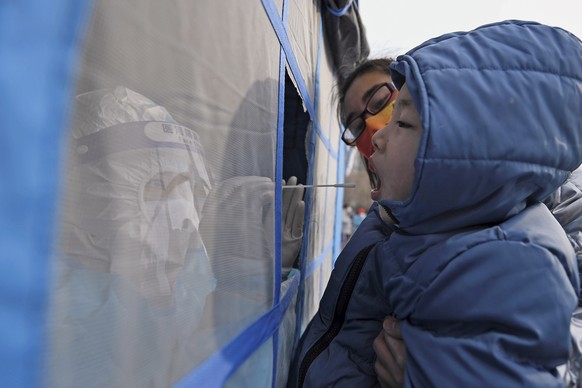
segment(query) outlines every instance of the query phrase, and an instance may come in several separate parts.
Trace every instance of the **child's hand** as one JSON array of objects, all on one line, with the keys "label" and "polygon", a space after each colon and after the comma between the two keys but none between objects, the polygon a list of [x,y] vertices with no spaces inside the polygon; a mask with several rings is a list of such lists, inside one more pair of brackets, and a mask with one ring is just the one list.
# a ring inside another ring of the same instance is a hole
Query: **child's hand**
[{"label": "child's hand", "polygon": [[374,366],[381,388],[393,387],[402,387],[403,385],[406,356],[406,350],[404,342],[401,336],[398,321],[392,317],[387,317],[383,323],[383,329],[376,338],[373,343],[374,350],[377,358]]}]

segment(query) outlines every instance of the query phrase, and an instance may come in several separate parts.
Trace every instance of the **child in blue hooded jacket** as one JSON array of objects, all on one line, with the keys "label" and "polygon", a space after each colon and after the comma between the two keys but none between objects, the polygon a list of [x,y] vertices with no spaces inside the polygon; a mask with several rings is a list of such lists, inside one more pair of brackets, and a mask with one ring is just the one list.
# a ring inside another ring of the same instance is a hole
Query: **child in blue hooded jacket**
[{"label": "child in blue hooded jacket", "polygon": [[[562,386],[556,367],[566,362],[569,350],[569,321],[578,299],[579,283],[574,251],[562,228],[541,201],[558,188],[582,162],[582,42],[566,31],[531,22],[508,21],[487,25],[470,32],[448,34],[428,41],[399,58],[391,67],[392,78],[400,91],[390,123],[373,136],[374,153],[369,160],[379,179],[371,197],[380,204],[352,238],[370,242],[369,248],[356,252],[349,244],[341,255],[352,255],[354,260],[341,260],[333,273],[318,311],[301,339],[291,371],[289,386],[375,386],[377,382],[373,367],[375,357],[372,345],[386,315],[396,316],[407,348],[406,386]],[[376,242],[382,232],[388,237]]]}]

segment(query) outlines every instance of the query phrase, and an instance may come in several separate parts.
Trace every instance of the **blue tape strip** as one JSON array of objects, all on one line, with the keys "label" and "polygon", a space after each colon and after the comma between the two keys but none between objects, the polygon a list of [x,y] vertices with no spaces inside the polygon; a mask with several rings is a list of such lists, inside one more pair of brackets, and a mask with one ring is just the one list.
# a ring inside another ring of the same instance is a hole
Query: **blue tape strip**
[{"label": "blue tape strip", "polygon": [[340,9],[333,8],[328,5],[326,7],[328,11],[332,14],[337,17],[340,17],[347,13],[353,3],[353,0],[350,0],[348,4],[347,5]]},{"label": "blue tape strip", "polygon": [[333,159],[337,159],[337,151],[332,148],[331,143],[327,136],[321,131],[320,123],[317,121],[313,121],[313,125],[316,133],[328,151],[328,152]]},{"label": "blue tape strip", "polygon": [[279,83],[278,94],[277,138],[275,176],[275,268],[274,274],[275,278],[273,284],[275,285],[274,296],[274,302],[279,300],[281,276],[282,256],[282,172],[283,168],[284,118],[285,82],[285,53],[281,49],[280,56]]},{"label": "blue tape strip", "polygon": [[0,116],[3,120],[0,135],[0,240],[2,269],[0,275],[0,387],[36,387],[42,385],[46,338],[47,308],[50,296],[47,292],[52,271],[50,260],[55,230],[61,167],[65,148],[63,140],[69,123],[74,76],[77,72],[78,58],[91,2],[87,0],[62,0],[46,1],[21,0],[2,2],[0,7]]},{"label": "blue tape strip", "polygon": [[310,263],[309,267],[307,267],[306,272],[306,278],[311,276],[318,267],[322,264],[324,259],[329,255],[331,251],[333,246],[333,242],[326,246],[321,254],[315,259]]},{"label": "blue tape strip", "polygon": [[[282,183],[283,158],[284,136],[284,117],[285,95],[285,68],[286,58],[284,50],[281,47],[280,52],[279,75],[278,102],[276,168],[275,221],[275,269],[274,274],[275,278],[273,283],[275,286],[274,301],[279,301],[280,295],[281,272],[282,266]],[[279,345],[278,336],[279,331],[277,327],[274,335],[273,340],[272,387],[275,388],[277,379],[278,355],[278,349]],[[286,25],[287,13],[287,1],[283,0],[283,21]]]},{"label": "blue tape strip", "polygon": [[[340,253],[342,248],[342,224],[344,192],[343,190],[338,190],[338,194],[336,198],[335,215],[334,235],[334,239],[333,264]],[[338,182],[345,182],[345,168],[346,164],[345,160],[346,154],[346,148],[341,139],[342,138],[338,138],[338,165],[337,176]],[[343,132],[344,127],[340,122],[340,133]]]},{"label": "blue tape strip", "polygon": [[310,97],[309,93],[304,80],[301,74],[300,69],[290,43],[286,30],[282,21],[279,16],[278,11],[272,0],[262,0],[262,3],[273,27],[280,43],[285,52],[289,66],[296,82],[306,108],[312,120],[314,130],[324,144],[330,154],[337,159],[337,152],[333,149],[329,140],[321,131],[318,118]]},{"label": "blue tape strip", "polygon": [[270,310],[243,331],[228,344],[201,364],[193,371],[173,386],[179,388],[194,387],[217,388],[222,387],[238,368],[245,362],[248,357],[266,341],[274,335],[279,327],[290,304],[297,290],[299,282],[299,276],[294,276],[288,289],[281,301]]},{"label": "blue tape strip", "polygon": [[[298,293],[298,300],[296,306],[296,329],[293,350],[294,355],[302,333],[303,313],[305,302],[305,282],[307,278],[306,274],[308,258],[308,251],[309,245],[308,238],[304,238],[302,242],[301,254],[299,263],[300,271],[300,285]],[[312,201],[313,193],[312,189],[307,189],[305,196],[305,211],[307,216],[305,222],[303,233],[303,236],[309,236],[309,232],[311,223],[312,205]],[[309,158],[308,163],[309,169],[307,179],[307,184],[313,184],[314,167],[314,163],[316,144],[316,137],[311,135],[309,147]],[[318,89],[319,85],[316,83],[315,96],[319,95]],[[318,63],[320,58],[319,52],[318,52]],[[318,50],[322,49],[318,45]],[[315,66],[318,67],[319,63]]]},{"label": "blue tape strip", "polygon": [[[320,13],[320,21],[318,33],[318,46],[316,70],[315,81],[315,94],[316,108],[320,107],[319,106],[320,82],[320,72],[321,56],[323,44],[323,23],[322,16]],[[327,220],[328,202],[329,192],[325,192],[324,201],[322,220]],[[320,292],[318,296],[321,298],[323,289],[325,288],[325,282],[323,274],[323,271],[320,271],[319,282],[319,288]],[[327,227],[322,230],[321,238],[326,242],[328,229]],[[328,155],[325,162],[327,163],[326,170],[330,172],[330,163],[332,158]],[[343,188],[336,191],[336,199],[339,192],[343,192]],[[330,122],[328,122],[328,129],[327,133],[330,134]],[[342,183],[339,180],[335,182]]]},{"label": "blue tape strip", "polygon": [[286,54],[289,65],[294,76],[307,109],[312,119],[316,118],[313,105],[305,83],[301,75],[299,66],[293,52],[286,30],[282,21],[280,18],[276,7],[272,0],[262,0],[262,3],[273,27],[280,43]]}]

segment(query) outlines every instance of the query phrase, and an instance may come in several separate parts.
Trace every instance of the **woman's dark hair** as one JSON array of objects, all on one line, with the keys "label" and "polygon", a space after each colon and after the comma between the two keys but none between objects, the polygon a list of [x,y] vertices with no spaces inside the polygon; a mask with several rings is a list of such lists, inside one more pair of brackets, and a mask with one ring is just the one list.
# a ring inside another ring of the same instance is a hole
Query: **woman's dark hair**
[{"label": "woman's dark hair", "polygon": [[377,71],[390,75],[390,71],[389,66],[395,59],[388,57],[386,58],[366,59],[357,66],[354,69],[338,86],[338,99],[337,110],[338,120],[343,123],[342,116],[343,105],[346,93],[349,88],[357,78],[365,74]]},{"label": "woman's dark hair", "polygon": [[[338,84],[337,107],[337,115],[338,121],[344,125],[343,118],[343,106],[346,93],[349,88],[358,77],[373,72],[381,72],[390,75],[390,71],[389,66],[395,59],[388,57],[386,58],[366,59],[357,66],[354,69],[342,82]],[[362,155],[360,155],[362,161],[365,167],[372,188],[376,186],[377,180],[376,176],[368,169],[368,160]]]}]

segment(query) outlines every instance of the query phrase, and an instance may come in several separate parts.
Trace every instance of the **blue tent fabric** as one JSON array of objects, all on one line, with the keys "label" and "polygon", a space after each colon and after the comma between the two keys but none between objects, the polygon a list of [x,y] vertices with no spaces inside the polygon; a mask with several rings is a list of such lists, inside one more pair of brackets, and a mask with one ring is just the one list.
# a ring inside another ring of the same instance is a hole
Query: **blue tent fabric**
[{"label": "blue tent fabric", "polygon": [[21,387],[36,386],[41,378],[41,361],[46,305],[50,248],[54,231],[53,227],[58,181],[59,161],[63,131],[68,115],[68,106],[77,55],[89,2],[85,0],[57,0],[51,1],[13,0],[0,3],[0,116],[3,120],[0,136],[0,244],[2,251],[0,258],[0,386]]}]

